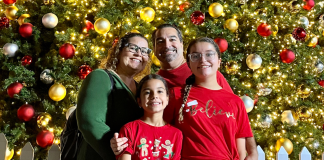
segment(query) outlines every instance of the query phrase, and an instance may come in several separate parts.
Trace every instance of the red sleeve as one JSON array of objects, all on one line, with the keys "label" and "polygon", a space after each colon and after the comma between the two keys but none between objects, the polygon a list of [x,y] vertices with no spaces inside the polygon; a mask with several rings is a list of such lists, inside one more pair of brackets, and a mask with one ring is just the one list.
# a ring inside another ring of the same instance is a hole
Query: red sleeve
[{"label": "red sleeve", "polygon": [[220,86],[225,90],[230,93],[234,93],[231,88],[230,86],[223,75],[222,74],[221,72],[217,71],[217,81]]},{"label": "red sleeve", "polygon": [[167,123],[174,125],[176,116],[178,112],[177,108],[180,108],[182,100],[181,97],[181,87],[174,87],[176,88],[171,88],[169,91],[169,101],[168,106],[164,109],[163,118]]},{"label": "red sleeve", "polygon": [[236,117],[237,124],[238,128],[236,135],[236,138],[251,137],[253,137],[253,135],[249,121],[248,115],[246,111],[246,109],[242,100],[240,99],[239,98],[237,103],[238,105],[238,113]]},{"label": "red sleeve", "polygon": [[120,130],[119,134],[119,138],[126,137],[128,138],[128,142],[127,140],[128,145],[121,154],[120,154],[114,157],[116,157],[117,160],[120,156],[121,156],[126,152],[130,153],[128,154],[133,154],[135,149],[132,147],[134,146],[133,143],[133,138],[134,138],[130,128],[124,125]]},{"label": "red sleeve", "polygon": [[176,141],[175,142],[174,151],[174,155],[172,159],[173,160],[180,160],[181,158],[181,152],[182,146],[183,136],[181,131],[179,130],[177,137],[178,137]]}]

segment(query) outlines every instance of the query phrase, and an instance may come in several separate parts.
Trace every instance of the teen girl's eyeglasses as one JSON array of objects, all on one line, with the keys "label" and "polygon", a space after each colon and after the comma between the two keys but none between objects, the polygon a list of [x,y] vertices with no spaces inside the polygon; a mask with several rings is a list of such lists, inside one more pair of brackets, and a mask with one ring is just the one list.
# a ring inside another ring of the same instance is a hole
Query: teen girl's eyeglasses
[{"label": "teen girl's eyeglasses", "polygon": [[210,52],[205,54],[197,53],[193,53],[189,54],[189,57],[192,62],[196,62],[200,60],[200,57],[201,59],[203,55],[205,59],[205,60],[210,61],[214,60],[215,56],[216,53],[214,52]]}]

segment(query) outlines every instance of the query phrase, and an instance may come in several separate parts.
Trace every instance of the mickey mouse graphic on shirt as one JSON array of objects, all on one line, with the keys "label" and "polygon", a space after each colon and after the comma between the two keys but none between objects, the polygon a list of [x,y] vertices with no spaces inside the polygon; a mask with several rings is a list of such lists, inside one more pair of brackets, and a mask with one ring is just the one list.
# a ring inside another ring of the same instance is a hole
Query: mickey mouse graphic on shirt
[{"label": "mickey mouse graphic on shirt", "polygon": [[136,147],[140,147],[139,148],[141,151],[141,156],[144,157],[148,155],[148,149],[146,149],[150,146],[149,145],[145,143],[148,141],[144,138],[141,138],[140,142],[141,144]]},{"label": "mickey mouse graphic on shirt", "polygon": [[173,157],[174,153],[172,152],[173,144],[171,144],[171,143],[168,139],[167,141],[166,139],[165,144],[166,145],[162,144],[162,147],[166,149],[167,151],[167,153],[162,157],[169,159],[171,155],[171,159]]},{"label": "mickey mouse graphic on shirt", "polygon": [[154,142],[154,144],[151,149],[152,151],[153,157],[158,157],[159,155],[160,150],[161,148],[160,144],[161,140],[162,137],[158,138],[160,139],[155,139]]}]

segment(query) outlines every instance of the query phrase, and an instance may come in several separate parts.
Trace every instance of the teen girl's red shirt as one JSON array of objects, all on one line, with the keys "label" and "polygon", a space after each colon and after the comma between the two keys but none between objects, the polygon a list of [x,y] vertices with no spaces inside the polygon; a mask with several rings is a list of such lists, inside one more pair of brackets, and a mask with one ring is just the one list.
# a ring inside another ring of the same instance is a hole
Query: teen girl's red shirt
[{"label": "teen girl's red shirt", "polygon": [[[169,88],[178,87],[183,87],[185,84],[186,80],[192,73],[190,69],[187,64],[186,62],[177,68],[172,70],[163,70],[161,69],[156,73],[161,76],[165,79],[167,83]],[[222,74],[218,70],[217,73],[217,81],[220,86],[225,90],[231,93],[233,93],[232,89],[231,88],[226,80]]]},{"label": "teen girl's red shirt", "polygon": [[174,127],[169,124],[160,127],[152,126],[140,120],[136,120],[128,123],[121,128],[119,135],[119,137],[128,137],[128,146],[123,153],[116,157],[117,159],[123,154],[127,152],[132,155],[132,160],[180,160],[181,156],[181,150],[183,138],[182,134],[180,130]]},{"label": "teen girl's red shirt", "polygon": [[190,91],[188,99],[183,109],[183,121],[179,123],[179,110],[183,102],[182,98],[183,90],[178,87],[171,89],[169,105],[168,104],[169,110],[165,110],[164,115],[166,115],[174,117],[173,121],[176,127],[182,131],[183,135],[183,144],[181,156],[183,160],[239,160],[239,156],[236,145],[236,138],[253,137],[252,131],[249,122],[248,116],[243,102],[239,97],[222,89],[220,90],[211,90],[195,85],[193,85]]}]

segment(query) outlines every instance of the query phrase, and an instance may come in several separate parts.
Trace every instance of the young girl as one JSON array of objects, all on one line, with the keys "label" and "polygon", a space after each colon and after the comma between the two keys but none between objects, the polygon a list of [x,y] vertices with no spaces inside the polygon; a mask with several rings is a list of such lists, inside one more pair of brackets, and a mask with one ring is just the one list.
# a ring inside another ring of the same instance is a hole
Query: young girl
[{"label": "young girl", "polygon": [[128,146],[123,152],[123,153],[117,156],[118,160],[180,160],[181,149],[183,137],[181,131],[170,125],[166,123],[163,119],[163,112],[169,101],[169,94],[166,82],[161,76],[154,74],[150,74],[143,78],[139,83],[136,95],[137,101],[139,105],[144,111],[144,116],[140,119],[129,123],[123,126],[120,131],[119,137],[128,137]]}]

